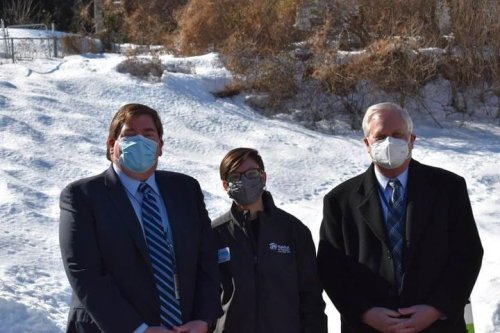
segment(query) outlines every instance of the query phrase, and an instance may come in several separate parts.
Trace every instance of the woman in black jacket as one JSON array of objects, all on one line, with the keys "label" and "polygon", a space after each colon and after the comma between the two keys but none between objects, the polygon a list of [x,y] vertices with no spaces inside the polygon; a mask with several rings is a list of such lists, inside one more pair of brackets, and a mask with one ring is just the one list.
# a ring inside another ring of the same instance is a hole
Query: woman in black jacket
[{"label": "woman in black jacket", "polygon": [[325,304],[322,298],[322,288],[317,275],[315,248],[309,229],[295,217],[276,207],[270,193],[264,189],[267,177],[262,159],[256,150],[248,148],[237,148],[230,151],[223,159],[220,166],[220,174],[223,186],[233,202],[230,210],[212,222],[212,226],[217,236],[221,277],[222,304],[224,313],[217,323],[215,332],[236,333],[259,333],[263,332],[288,333],[327,333],[327,319],[324,313]]}]

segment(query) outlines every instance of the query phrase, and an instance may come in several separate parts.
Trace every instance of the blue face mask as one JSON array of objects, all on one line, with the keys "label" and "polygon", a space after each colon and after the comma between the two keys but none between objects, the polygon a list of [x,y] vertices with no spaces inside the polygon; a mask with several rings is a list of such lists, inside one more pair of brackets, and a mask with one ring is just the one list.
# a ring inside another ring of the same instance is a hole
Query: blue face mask
[{"label": "blue face mask", "polygon": [[120,146],[121,152],[119,159],[120,165],[131,171],[138,173],[143,173],[153,166],[157,159],[157,153],[158,143],[141,135],[136,135],[134,136],[121,138],[118,142]]}]

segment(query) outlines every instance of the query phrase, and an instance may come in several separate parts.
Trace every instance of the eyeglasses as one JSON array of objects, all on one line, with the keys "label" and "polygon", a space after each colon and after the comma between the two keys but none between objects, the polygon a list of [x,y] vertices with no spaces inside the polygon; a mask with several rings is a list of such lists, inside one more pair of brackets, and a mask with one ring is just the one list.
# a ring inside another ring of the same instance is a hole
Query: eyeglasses
[{"label": "eyeglasses", "polygon": [[235,182],[240,180],[242,175],[246,178],[250,180],[253,179],[260,177],[262,170],[258,168],[252,168],[242,172],[234,172],[228,175],[227,180],[229,182]]}]

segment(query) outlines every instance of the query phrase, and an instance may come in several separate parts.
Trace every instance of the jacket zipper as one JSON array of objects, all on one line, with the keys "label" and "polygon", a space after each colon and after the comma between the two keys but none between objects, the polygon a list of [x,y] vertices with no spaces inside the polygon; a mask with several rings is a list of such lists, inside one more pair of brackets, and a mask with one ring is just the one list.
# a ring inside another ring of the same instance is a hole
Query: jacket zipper
[{"label": "jacket zipper", "polygon": [[258,280],[259,276],[258,271],[258,249],[256,240],[253,233],[253,229],[248,218],[250,214],[243,214],[244,220],[244,224],[243,226],[246,234],[249,239],[251,246],[253,256],[254,268],[254,272],[255,292],[256,292],[255,299],[255,328],[257,333],[257,328],[259,321],[259,285]]}]

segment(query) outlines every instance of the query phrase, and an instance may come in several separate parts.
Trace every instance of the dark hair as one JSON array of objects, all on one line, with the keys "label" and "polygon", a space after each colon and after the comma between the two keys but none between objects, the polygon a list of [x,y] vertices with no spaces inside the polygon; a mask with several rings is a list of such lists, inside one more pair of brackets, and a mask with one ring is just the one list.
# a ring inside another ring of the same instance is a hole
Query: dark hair
[{"label": "dark hair", "polygon": [[[110,124],[109,130],[108,139],[117,139],[124,125],[130,122],[131,119],[137,117],[141,115],[148,115],[152,118],[158,133],[160,140],[163,136],[163,129],[162,125],[161,120],[157,111],[145,105],[141,104],[136,104],[133,103],[124,105],[117,111],[112,120]],[[106,155],[107,159],[111,161],[111,157],[108,145],[107,147]]]},{"label": "dark hair", "polygon": [[220,164],[220,176],[221,180],[226,180],[229,174],[233,172],[245,161],[250,158],[256,162],[261,170],[264,171],[264,164],[262,159],[257,150],[250,148],[241,148],[243,147],[233,149],[226,154],[222,160]]}]

